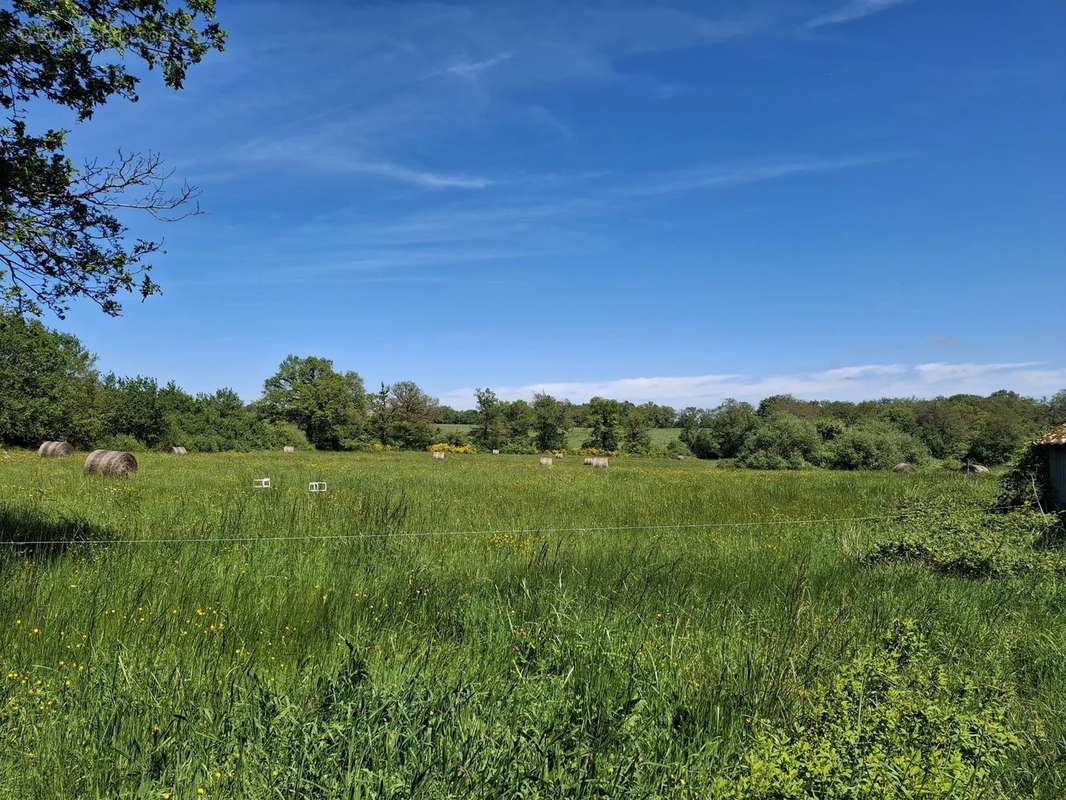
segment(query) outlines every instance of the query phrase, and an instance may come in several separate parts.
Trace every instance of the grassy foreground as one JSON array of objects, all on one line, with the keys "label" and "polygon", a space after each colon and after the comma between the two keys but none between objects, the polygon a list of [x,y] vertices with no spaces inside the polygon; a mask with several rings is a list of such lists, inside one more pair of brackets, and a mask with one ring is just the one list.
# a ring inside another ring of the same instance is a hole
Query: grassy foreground
[{"label": "grassy foreground", "polygon": [[[759,473],[719,469],[693,460],[616,459],[608,471],[585,470],[576,458],[539,468],[535,457],[454,456],[436,463],[427,454],[142,456],[140,475],[124,482],[82,476],[82,457],[50,461],[15,452],[0,460],[0,539],[106,539],[108,545],[28,546],[0,551],[0,798],[711,797],[750,755],[752,743],[765,724],[788,730],[854,657],[877,644],[897,619],[914,619],[942,669],[997,694],[1005,722],[1021,743],[1009,765],[966,786],[912,797],[1062,796],[1066,787],[1066,595],[1058,578],[1043,575],[984,582],[946,577],[909,564],[864,568],[858,561],[886,521],[789,522],[888,515],[908,492],[989,493],[989,484],[944,474]],[[327,494],[307,494],[310,480],[328,481]],[[274,489],[253,491],[252,480],[270,476]],[[700,527],[697,523],[754,523],[732,527]]]}]

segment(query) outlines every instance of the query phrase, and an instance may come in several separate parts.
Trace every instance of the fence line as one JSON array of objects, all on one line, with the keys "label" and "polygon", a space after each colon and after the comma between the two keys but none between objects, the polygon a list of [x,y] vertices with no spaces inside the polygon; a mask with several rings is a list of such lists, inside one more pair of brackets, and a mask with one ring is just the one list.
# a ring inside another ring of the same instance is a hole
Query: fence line
[{"label": "fence line", "polygon": [[[711,522],[668,524],[649,524],[618,526],[546,527],[531,528],[436,531],[410,531],[390,533],[353,533],[262,536],[238,536],[195,538],[188,537],[84,540],[70,539],[11,541],[0,541],[2,545],[22,546],[123,545],[241,543],[303,541],[349,541],[394,538],[392,539],[534,534],[625,532],[644,530],[669,530],[820,525],[896,520],[926,515],[925,511],[901,512],[891,514],[855,517],[750,521],[738,522]],[[987,511],[1006,511],[1018,509],[1025,506],[1007,506],[991,509]]]}]

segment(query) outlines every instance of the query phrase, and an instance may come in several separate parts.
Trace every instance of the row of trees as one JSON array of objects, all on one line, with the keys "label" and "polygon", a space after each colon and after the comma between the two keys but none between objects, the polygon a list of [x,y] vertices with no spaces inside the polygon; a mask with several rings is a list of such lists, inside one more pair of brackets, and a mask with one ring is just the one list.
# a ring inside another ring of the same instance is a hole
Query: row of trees
[{"label": "row of trees", "polygon": [[[566,448],[571,430],[574,426],[573,405],[543,393],[536,394],[531,404],[523,400],[502,401],[488,388],[475,391],[477,407],[470,416],[472,427],[468,438],[481,449],[517,453],[553,451]],[[646,454],[650,449],[650,420],[640,406],[594,397],[587,406],[589,412],[581,419],[590,430],[582,446],[599,450]]]},{"label": "row of trees", "polygon": [[678,418],[682,441],[700,458],[735,458],[744,465],[767,468],[819,464],[847,469],[880,468],[904,461],[918,463],[931,458],[996,465],[1007,461],[1020,445],[1055,424],[1066,422],[1066,390],[1045,401],[1023,397],[1011,391],[998,391],[987,397],[960,395],[929,400],[893,399],[855,403],[832,401],[804,401],[785,395],[767,398],[756,407],[730,399],[714,409],[685,409]]},{"label": "row of trees", "polygon": [[[587,429],[583,447],[640,454],[652,451],[651,428],[677,427],[681,434],[666,452],[690,452],[699,458],[730,459],[755,468],[794,468],[815,465],[844,469],[884,468],[903,461],[918,463],[931,458],[992,464],[1005,462],[1020,444],[1066,418],[1066,390],[1043,402],[1002,390],[987,397],[964,395],[928,400],[883,400],[858,403],[806,401],[783,395],[765,399],[757,407],[730,399],[712,409],[687,408],[681,411],[650,403],[640,405],[597,397],[581,405],[538,393],[531,402],[502,400],[490,389],[478,389],[475,409],[460,411],[441,406],[414,383],[405,380],[368,393],[358,373],[338,371],[328,358],[289,356],[265,382],[261,399],[246,405],[230,388],[193,396],[172,383],[161,386],[152,378],[99,375],[94,358],[77,339],[14,313],[0,313],[0,442],[31,447],[46,439],[66,439],[79,446],[106,444],[124,447],[166,448],[177,444],[199,451],[254,450],[291,444],[327,450],[356,450],[374,447],[421,449],[440,439],[505,452],[538,452],[566,448],[573,428]],[[468,431],[437,432],[440,422],[460,422],[470,426]]]}]

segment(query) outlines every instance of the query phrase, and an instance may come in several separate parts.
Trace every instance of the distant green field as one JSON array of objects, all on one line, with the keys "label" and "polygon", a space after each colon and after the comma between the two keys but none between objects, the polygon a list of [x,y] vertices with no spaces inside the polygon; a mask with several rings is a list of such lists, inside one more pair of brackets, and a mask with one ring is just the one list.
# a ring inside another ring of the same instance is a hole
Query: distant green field
[{"label": "distant green field", "polygon": [[[679,437],[681,428],[655,428],[650,431],[651,440],[653,445],[665,446]],[[589,435],[589,428],[579,427],[571,430],[568,439],[568,447],[575,449],[580,448]],[[466,434],[474,426],[467,424],[437,424],[436,428],[442,432],[458,431]]]}]

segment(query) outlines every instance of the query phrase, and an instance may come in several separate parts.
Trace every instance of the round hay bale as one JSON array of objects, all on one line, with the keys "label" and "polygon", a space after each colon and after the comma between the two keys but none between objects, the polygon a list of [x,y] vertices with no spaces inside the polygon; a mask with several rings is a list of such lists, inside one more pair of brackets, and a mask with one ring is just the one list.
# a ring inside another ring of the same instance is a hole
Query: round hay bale
[{"label": "round hay bale", "polygon": [[894,472],[899,473],[907,474],[915,472],[916,468],[915,465],[908,463],[904,462],[896,465],[893,469]]},{"label": "round hay bale", "polygon": [[138,472],[137,460],[131,453],[119,451],[101,450],[95,450],[87,456],[84,468],[85,473],[102,475],[112,477],[127,477]]},{"label": "round hay bale", "polygon": [[586,457],[583,463],[585,466],[589,466],[593,465],[593,459],[591,458]]},{"label": "round hay bale", "polygon": [[500,453],[501,452],[497,449],[494,449],[490,452],[492,452],[492,455],[499,455]]},{"label": "round hay bale", "polygon": [[434,460],[445,460],[447,455],[445,452],[437,451],[433,451],[432,456]]},{"label": "round hay bale", "polygon": [[185,447],[181,446],[176,446],[171,448],[170,452],[174,455],[187,455],[187,451]]},{"label": "round hay bale", "polygon": [[283,446],[283,453],[288,454],[295,454],[295,447],[290,445]]},{"label": "round hay bale", "polygon": [[539,462],[540,466],[546,466],[551,467],[553,464],[553,457],[540,457]]},{"label": "round hay bale", "polygon": [[58,457],[65,457],[73,454],[74,448],[68,443],[64,441],[46,441],[41,444],[37,452],[39,456],[43,458]]}]

